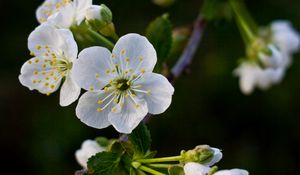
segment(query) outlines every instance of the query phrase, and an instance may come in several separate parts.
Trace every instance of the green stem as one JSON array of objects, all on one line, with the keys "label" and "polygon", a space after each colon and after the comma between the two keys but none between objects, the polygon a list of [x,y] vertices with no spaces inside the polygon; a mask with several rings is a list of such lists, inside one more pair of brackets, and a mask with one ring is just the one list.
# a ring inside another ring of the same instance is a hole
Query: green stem
[{"label": "green stem", "polygon": [[176,165],[178,164],[147,164],[147,166],[154,168],[166,168],[167,169],[172,166]]},{"label": "green stem", "polygon": [[146,173],[138,169],[137,170],[137,174],[140,175],[146,175]]},{"label": "green stem", "polygon": [[119,36],[114,32],[111,37],[112,37],[113,40],[117,42],[119,40]]},{"label": "green stem", "polygon": [[[244,14],[247,14],[244,8],[241,8],[242,5],[240,3],[242,2],[237,2],[241,0],[230,0],[230,4],[235,14],[237,22],[240,27],[240,32],[241,30],[242,35],[244,35],[247,41],[246,41],[247,43],[245,44],[249,44],[252,43],[255,39],[255,35],[253,30],[247,22],[247,18],[246,18]],[[246,16],[250,16],[251,15],[246,15]]]},{"label": "green stem", "polygon": [[180,156],[174,156],[172,157],[156,158],[146,159],[142,159],[136,160],[137,162],[144,163],[151,163],[164,162],[168,162],[179,161],[183,158]]},{"label": "green stem", "polygon": [[144,171],[145,172],[155,175],[166,175],[162,173],[148,167],[142,165],[142,166],[139,167],[139,169]]},{"label": "green stem", "polygon": [[112,50],[114,46],[114,44],[110,41],[97,32],[96,32],[93,30],[89,28],[88,31],[89,33],[93,38],[94,39],[102,45],[106,47],[110,50]]}]

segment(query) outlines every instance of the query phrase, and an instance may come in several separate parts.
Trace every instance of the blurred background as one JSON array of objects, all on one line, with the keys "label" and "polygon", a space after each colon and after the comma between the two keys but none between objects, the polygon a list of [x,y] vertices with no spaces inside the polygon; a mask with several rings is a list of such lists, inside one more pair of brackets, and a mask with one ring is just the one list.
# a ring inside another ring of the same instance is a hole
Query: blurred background
[{"label": "blurred background", "polygon": [[[239,90],[237,78],[233,77],[232,71],[237,65],[238,58],[244,55],[244,47],[242,41],[234,22],[219,21],[208,24],[201,44],[190,70],[190,74],[182,76],[175,86],[176,90],[171,107],[162,115],[153,117],[149,125],[152,135],[153,149],[159,151],[159,156],[166,156],[177,155],[183,149],[190,149],[199,144],[208,144],[223,150],[224,158],[218,165],[221,169],[238,167],[249,170],[251,174],[260,175],[270,174],[275,175],[290,175],[300,174],[299,164],[300,158],[300,54],[295,55],[294,63],[288,70],[283,82],[264,92],[257,90],[250,96],[244,96]],[[0,104],[1,108],[0,129],[2,157],[1,174],[48,175],[61,175],[72,174],[76,170],[82,169],[75,160],[74,153],[80,147],[83,140],[103,136],[110,138],[119,137],[118,133],[111,127],[106,129],[98,130],[88,127],[79,121],[75,115],[75,104],[65,108],[60,107],[58,103],[58,92],[48,97],[40,94],[35,91],[30,91],[19,83],[18,77],[22,64],[30,58],[27,46],[27,38],[30,32],[38,25],[35,18],[35,10],[41,4],[43,0],[31,0],[29,1],[0,1],[0,16],[1,20],[0,35],[1,60],[0,65]],[[163,8],[156,6],[149,0],[94,0],[95,4],[105,3],[113,11],[115,24],[119,35],[133,32],[144,34],[147,24],[156,17],[168,11],[174,27],[192,23],[198,13],[202,0],[179,0],[172,6],[168,8]],[[275,0],[253,1],[247,0],[247,4],[256,21],[261,25],[266,25],[274,19],[289,19],[300,32],[300,0]]]}]

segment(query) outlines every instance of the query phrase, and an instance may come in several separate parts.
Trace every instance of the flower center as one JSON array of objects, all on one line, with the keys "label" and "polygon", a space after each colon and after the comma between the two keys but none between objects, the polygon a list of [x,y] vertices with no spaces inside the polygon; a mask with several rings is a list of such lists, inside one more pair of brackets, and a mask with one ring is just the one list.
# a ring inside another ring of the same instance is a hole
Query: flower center
[{"label": "flower center", "polygon": [[116,88],[121,91],[125,91],[129,89],[130,87],[130,82],[126,79],[118,79],[120,80],[116,80]]}]

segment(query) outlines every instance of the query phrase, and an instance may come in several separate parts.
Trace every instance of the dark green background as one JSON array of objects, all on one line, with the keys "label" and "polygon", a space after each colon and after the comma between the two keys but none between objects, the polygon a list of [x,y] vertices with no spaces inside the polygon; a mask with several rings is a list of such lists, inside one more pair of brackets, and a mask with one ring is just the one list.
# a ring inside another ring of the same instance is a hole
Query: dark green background
[{"label": "dark green background", "polygon": [[[298,165],[300,161],[300,91],[300,54],[295,55],[294,63],[288,71],[282,83],[265,92],[257,91],[250,96],[241,95],[238,85],[238,79],[232,76],[232,71],[236,67],[237,59],[245,53],[242,41],[233,22],[219,21],[208,25],[198,52],[192,65],[190,74],[182,76],[175,86],[176,90],[171,107],[162,115],[153,117],[149,125],[153,138],[153,149],[159,150],[159,156],[177,155],[181,149],[187,149],[192,148],[198,144],[208,144],[222,149],[224,154],[223,161],[219,164],[221,168],[231,168],[238,167],[248,169],[251,174],[260,175],[270,174],[275,175],[290,175],[300,174]],[[85,139],[91,139],[97,136],[118,137],[118,133],[111,127],[103,130],[98,130],[87,127],[76,118],[74,110],[76,105],[63,108],[58,105],[58,93],[47,97],[20,85],[18,78],[20,68],[25,61],[30,58],[27,48],[27,37],[37,24],[35,17],[35,9],[43,0],[0,1],[0,42],[1,58],[0,77],[1,82],[0,91],[1,115],[0,119],[1,153],[1,174],[58,175],[72,174],[76,170],[81,169],[74,159],[74,153]],[[114,14],[114,21],[120,35],[131,32],[135,32],[143,34],[148,23],[157,16],[166,11],[170,13],[170,17],[175,26],[191,23],[195,18],[201,4],[201,0],[177,0],[176,4],[170,8],[163,9],[152,4],[150,0],[94,0],[96,4],[105,3],[110,7]],[[290,19],[296,28],[300,31],[300,0],[278,0],[252,1],[248,0],[247,4],[252,14],[260,25],[265,25],[275,19]]]}]

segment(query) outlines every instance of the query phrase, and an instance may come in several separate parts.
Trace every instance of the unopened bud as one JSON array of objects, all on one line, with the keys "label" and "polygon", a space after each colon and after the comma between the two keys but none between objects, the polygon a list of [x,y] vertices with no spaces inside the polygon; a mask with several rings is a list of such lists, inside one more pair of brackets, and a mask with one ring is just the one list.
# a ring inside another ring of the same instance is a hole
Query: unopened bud
[{"label": "unopened bud", "polygon": [[184,163],[191,162],[195,162],[199,163],[204,164],[211,161],[212,160],[214,155],[214,151],[207,145],[201,145],[196,147],[192,150],[184,151],[181,151],[181,156],[183,157],[183,161]]},{"label": "unopened bud", "polygon": [[114,26],[112,22],[112,13],[108,7],[105,5],[103,4],[99,6],[97,5],[93,5],[86,10],[86,14],[85,16],[88,24],[96,30],[106,36],[111,36],[115,31]]}]

